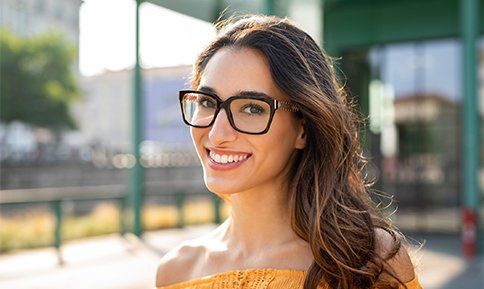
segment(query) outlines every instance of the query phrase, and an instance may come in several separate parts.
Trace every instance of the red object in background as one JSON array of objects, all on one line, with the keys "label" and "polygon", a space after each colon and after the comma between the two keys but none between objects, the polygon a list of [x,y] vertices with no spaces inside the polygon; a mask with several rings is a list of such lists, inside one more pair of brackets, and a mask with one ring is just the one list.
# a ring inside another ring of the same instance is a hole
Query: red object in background
[{"label": "red object in background", "polygon": [[468,208],[464,208],[463,212],[462,235],[461,234],[463,250],[465,257],[472,258],[476,256],[476,239],[477,235],[476,232],[477,228],[476,219],[476,214],[472,209]]}]

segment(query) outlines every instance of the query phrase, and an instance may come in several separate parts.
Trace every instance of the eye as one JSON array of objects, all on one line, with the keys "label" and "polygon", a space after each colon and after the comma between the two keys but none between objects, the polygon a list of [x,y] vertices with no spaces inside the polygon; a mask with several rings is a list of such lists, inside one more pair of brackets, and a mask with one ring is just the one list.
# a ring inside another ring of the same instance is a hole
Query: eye
[{"label": "eye", "polygon": [[216,108],[217,105],[215,101],[207,97],[204,97],[200,99],[199,102],[200,103],[202,107],[207,108]]},{"label": "eye", "polygon": [[250,115],[260,115],[265,113],[266,111],[263,107],[259,105],[254,103],[252,103],[245,105],[242,109],[242,110],[245,114],[246,113]]}]

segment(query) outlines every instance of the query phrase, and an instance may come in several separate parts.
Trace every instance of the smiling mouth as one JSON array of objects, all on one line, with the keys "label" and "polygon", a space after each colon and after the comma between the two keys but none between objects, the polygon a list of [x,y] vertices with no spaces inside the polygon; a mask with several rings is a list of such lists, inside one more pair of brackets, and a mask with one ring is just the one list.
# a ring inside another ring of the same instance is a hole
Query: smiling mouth
[{"label": "smiling mouth", "polygon": [[251,157],[252,154],[218,154],[208,149],[206,149],[208,157],[214,162],[220,164],[240,163]]}]

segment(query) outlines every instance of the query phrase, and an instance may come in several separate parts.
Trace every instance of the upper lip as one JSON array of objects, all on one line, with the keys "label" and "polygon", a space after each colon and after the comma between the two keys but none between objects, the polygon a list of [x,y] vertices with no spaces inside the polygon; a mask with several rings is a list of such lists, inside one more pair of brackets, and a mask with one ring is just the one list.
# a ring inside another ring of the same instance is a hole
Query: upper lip
[{"label": "upper lip", "polygon": [[251,155],[250,153],[237,151],[223,150],[208,147],[204,147],[208,150],[216,154],[221,155]]}]

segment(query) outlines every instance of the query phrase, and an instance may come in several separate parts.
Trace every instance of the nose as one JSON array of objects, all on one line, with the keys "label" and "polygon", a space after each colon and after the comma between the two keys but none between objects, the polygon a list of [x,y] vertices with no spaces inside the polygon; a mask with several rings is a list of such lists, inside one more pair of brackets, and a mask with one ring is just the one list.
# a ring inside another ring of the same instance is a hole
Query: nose
[{"label": "nose", "polygon": [[228,119],[227,113],[226,113],[225,109],[221,109],[215,119],[212,125],[208,136],[211,143],[215,146],[223,145],[225,142],[229,142],[235,140],[236,136],[236,132],[231,125]]}]

